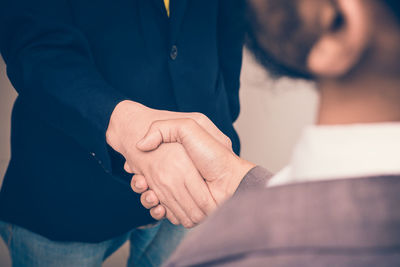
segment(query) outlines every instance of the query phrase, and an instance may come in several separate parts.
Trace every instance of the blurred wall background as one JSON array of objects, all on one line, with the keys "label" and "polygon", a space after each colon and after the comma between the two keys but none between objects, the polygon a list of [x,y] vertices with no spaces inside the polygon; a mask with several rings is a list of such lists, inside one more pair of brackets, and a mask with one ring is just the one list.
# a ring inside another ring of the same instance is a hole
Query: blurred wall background
[{"label": "blurred wall background", "polygon": [[[314,122],[317,101],[317,97],[312,84],[308,82],[291,80],[286,78],[274,80],[254,62],[253,58],[245,51],[242,75],[242,86],[240,95],[242,107],[241,114],[235,125],[241,138],[242,146],[242,157],[276,172],[288,162],[291,151],[303,127]],[[0,184],[1,184],[10,156],[10,120],[12,105],[17,95],[6,77],[6,71],[4,63],[0,56]],[[118,252],[108,259],[104,266],[125,266],[128,255],[128,246],[126,243]],[[11,266],[7,250],[3,241],[0,240],[0,266],[5,267]]]},{"label": "blurred wall background", "polygon": [[240,136],[242,144],[242,149],[241,156],[253,162],[263,166],[274,172],[280,170],[288,161],[293,147],[296,142],[303,127],[314,123],[318,102],[318,98],[313,83],[300,80],[294,80],[286,78],[274,79],[263,69],[258,65],[249,53],[245,50],[241,79],[241,89],[240,94],[241,108],[241,112],[235,126]]}]

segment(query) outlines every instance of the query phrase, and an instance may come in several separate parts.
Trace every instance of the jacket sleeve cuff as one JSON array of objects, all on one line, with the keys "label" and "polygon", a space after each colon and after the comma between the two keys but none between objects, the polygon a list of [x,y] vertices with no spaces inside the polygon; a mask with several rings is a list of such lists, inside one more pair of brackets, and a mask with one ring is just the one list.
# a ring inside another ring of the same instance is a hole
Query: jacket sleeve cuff
[{"label": "jacket sleeve cuff", "polygon": [[261,188],[265,188],[267,184],[267,182],[272,176],[271,172],[260,166],[256,166],[249,171],[242,180],[235,194],[236,195],[240,194],[245,191],[257,189]]}]

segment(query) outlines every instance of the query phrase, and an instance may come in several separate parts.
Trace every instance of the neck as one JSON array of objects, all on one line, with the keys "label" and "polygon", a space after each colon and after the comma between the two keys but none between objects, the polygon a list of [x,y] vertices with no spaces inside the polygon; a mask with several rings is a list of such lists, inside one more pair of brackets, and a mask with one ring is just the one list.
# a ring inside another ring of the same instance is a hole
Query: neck
[{"label": "neck", "polygon": [[378,78],[371,75],[366,75],[358,81],[352,80],[353,81],[322,80],[318,82],[321,95],[320,107],[318,117],[318,125],[346,124],[363,123],[376,123],[400,121],[400,79]]}]

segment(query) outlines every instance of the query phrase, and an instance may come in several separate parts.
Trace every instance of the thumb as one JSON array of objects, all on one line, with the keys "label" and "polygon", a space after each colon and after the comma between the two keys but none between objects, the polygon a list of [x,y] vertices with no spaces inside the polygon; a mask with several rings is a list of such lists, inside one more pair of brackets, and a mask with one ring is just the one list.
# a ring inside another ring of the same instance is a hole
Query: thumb
[{"label": "thumb", "polygon": [[147,133],[136,145],[138,149],[144,152],[151,151],[157,149],[163,142],[163,137],[161,132],[153,127],[151,127],[149,131]]},{"label": "thumb", "polygon": [[151,124],[150,128],[144,138],[141,139],[136,145],[138,149],[144,152],[152,151],[156,149],[163,143],[172,143],[176,142],[181,143],[181,140],[184,135],[184,131],[182,127],[190,121],[193,123],[196,123],[190,119],[176,119],[172,120],[156,121]]}]

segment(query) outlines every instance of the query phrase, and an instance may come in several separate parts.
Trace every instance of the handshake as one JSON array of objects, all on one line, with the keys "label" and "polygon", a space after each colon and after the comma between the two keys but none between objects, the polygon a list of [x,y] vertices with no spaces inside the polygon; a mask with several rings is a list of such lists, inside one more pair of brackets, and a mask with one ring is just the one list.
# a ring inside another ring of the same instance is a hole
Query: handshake
[{"label": "handshake", "polygon": [[108,144],[115,150],[123,155],[126,161],[124,167],[127,172],[133,174],[131,185],[134,191],[141,194],[141,202],[144,207],[150,210],[151,216],[158,220],[166,218],[173,224],[191,228],[199,223],[222,203],[233,195],[245,175],[255,165],[240,158],[233,153],[230,139],[221,132],[205,115],[197,113],[183,113],[155,110],[131,101],[123,101],[117,105],[111,117],[106,136]]}]

